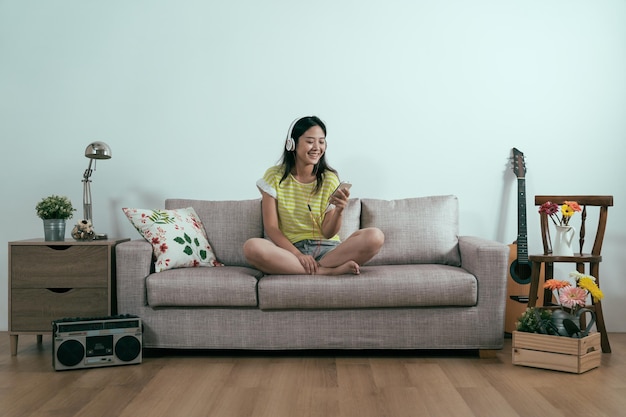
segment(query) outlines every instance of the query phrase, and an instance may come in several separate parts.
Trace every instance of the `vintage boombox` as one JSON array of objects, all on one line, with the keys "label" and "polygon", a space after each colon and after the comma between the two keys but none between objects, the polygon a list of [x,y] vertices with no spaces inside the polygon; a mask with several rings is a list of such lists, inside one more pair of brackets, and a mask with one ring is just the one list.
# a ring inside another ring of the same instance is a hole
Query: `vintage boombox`
[{"label": "vintage boombox", "polygon": [[139,317],[132,315],[119,315],[110,317],[88,318],[68,318],[52,321],[53,357],[53,366],[55,370],[65,370],[119,365],[138,364],[142,362],[142,323]]}]

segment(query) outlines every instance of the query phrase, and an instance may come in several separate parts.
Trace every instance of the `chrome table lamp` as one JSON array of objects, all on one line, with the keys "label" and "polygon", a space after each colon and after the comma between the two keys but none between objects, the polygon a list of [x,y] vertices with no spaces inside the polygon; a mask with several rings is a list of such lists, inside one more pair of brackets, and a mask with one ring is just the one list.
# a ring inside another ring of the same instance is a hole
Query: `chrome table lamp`
[{"label": "chrome table lamp", "polygon": [[[91,181],[90,177],[95,169],[95,165],[94,160],[103,159],[110,159],[112,155],[110,147],[105,142],[95,141],[88,145],[85,151],[85,157],[89,158],[89,164],[83,175],[83,203],[84,219],[89,220],[93,224],[92,212]],[[107,234],[101,234],[95,233],[95,240],[107,239]],[[92,164],[94,165],[92,170]]]}]

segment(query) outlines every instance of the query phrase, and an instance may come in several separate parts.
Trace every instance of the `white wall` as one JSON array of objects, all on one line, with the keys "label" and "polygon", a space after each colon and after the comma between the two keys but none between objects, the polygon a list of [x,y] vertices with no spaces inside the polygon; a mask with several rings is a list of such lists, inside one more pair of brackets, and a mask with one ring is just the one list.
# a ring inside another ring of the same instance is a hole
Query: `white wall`
[{"label": "white wall", "polygon": [[[5,242],[43,236],[42,225],[33,208],[42,197],[52,193],[68,195],[77,207],[81,207],[85,147],[95,139],[110,144],[114,158],[98,163],[92,184],[96,230],[112,235],[140,238],[123,216],[120,207],[161,207],[164,198],[243,199],[258,197],[254,182],[279,157],[288,125],[297,116],[317,114],[328,123],[329,162],[354,184],[352,196],[390,199],[437,194],[457,194],[461,204],[461,234],[475,234],[511,244],[517,233],[517,184],[508,159],[513,146],[526,153],[530,253],[539,252],[538,219],[532,198],[536,194],[613,194],[616,206],[610,209],[602,269],[606,321],[610,331],[626,331],[626,282],[621,257],[626,251],[625,167],[626,111],[626,4],[621,0],[430,1],[418,0],[353,1],[147,1],[0,1],[0,91],[1,183],[0,236]],[[0,330],[7,329],[7,245],[0,245]]]}]

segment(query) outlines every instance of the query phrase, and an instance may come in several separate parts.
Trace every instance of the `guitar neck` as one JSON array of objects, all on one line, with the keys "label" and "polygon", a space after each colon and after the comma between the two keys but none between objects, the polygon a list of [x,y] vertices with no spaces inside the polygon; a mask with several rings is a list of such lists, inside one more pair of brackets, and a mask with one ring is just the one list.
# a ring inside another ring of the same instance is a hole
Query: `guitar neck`
[{"label": "guitar neck", "polygon": [[526,178],[522,177],[518,179],[518,224],[517,247],[517,258],[519,263],[528,263],[527,227],[526,210],[526,202],[525,179]]}]

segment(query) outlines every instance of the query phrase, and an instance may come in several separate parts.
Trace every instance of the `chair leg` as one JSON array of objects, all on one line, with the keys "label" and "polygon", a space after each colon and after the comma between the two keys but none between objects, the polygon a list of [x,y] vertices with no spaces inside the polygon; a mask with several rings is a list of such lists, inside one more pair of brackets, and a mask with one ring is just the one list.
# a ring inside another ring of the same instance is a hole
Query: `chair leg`
[{"label": "chair leg", "polygon": [[594,303],[596,318],[596,325],[597,329],[601,336],[601,344],[603,353],[611,353],[611,349],[605,325],[602,309],[601,302],[596,302],[598,303]]},{"label": "chair leg", "polygon": [[[596,327],[598,331],[601,335],[601,344],[603,353],[611,353],[611,349],[605,325],[601,301],[599,301],[596,303],[592,301],[596,316]],[[590,275],[596,278],[596,282],[598,286],[600,286],[599,269],[599,262],[591,262],[590,265]]]},{"label": "chair leg", "polygon": [[[543,265],[544,269],[543,280],[544,284],[548,280],[555,278],[554,277],[554,264],[551,262],[545,262]],[[548,289],[543,289],[543,306],[554,306],[553,299],[553,295],[552,291]]]},{"label": "chair leg", "polygon": [[541,266],[541,262],[532,262],[531,267],[531,279],[529,291],[528,307],[535,307],[537,303],[539,287],[539,283]]}]

